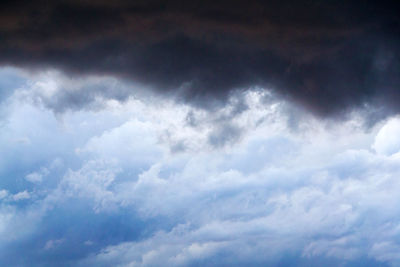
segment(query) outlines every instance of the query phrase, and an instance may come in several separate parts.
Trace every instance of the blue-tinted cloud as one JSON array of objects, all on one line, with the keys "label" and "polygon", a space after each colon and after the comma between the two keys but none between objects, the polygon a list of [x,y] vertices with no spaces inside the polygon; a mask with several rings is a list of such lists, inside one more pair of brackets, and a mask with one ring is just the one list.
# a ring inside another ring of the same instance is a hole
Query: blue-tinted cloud
[{"label": "blue-tinted cloud", "polygon": [[[0,264],[7,266],[207,266],[266,266],[396,266],[400,264],[398,253],[400,242],[399,176],[400,168],[398,118],[391,118],[366,131],[360,114],[354,113],[345,122],[322,121],[265,92],[254,89],[243,95],[234,95],[226,106],[210,112],[156,98],[128,98],[123,102],[98,98],[99,108],[58,113],[43,101],[37,101],[37,96],[46,94],[46,89],[36,84],[49,82],[44,74],[35,81],[30,77],[3,102],[7,112],[0,132],[0,236]],[[224,134],[224,127],[240,129],[236,138]],[[180,143],[183,149],[174,150],[174,146]],[[298,119],[294,128],[293,118]],[[217,143],[210,142],[214,136]]]}]

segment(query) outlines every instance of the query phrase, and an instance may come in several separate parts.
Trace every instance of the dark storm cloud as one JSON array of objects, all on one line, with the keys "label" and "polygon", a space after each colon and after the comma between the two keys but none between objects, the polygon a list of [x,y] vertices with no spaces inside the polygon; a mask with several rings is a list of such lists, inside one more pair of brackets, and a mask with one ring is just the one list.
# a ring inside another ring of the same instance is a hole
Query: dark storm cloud
[{"label": "dark storm cloud", "polygon": [[0,13],[0,63],[28,67],[55,67],[76,75],[85,74],[108,74],[138,82],[164,93],[175,94],[182,100],[204,106],[215,101],[224,100],[232,91],[257,86],[272,88],[279,94],[303,105],[319,115],[337,114],[354,107],[361,107],[367,103],[376,106],[385,106],[383,113],[400,111],[400,92],[399,25],[398,8],[389,1],[256,1],[120,1],[10,1],[2,6]]}]

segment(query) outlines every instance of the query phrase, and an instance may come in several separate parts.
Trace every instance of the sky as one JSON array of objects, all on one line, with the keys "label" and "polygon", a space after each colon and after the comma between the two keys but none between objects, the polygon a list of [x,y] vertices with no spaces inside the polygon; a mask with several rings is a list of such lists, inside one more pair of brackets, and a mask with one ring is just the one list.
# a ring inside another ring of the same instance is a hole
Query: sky
[{"label": "sky", "polygon": [[144,1],[61,0],[57,1],[5,1],[0,10],[0,266],[362,266],[400,266],[400,34],[399,7],[392,1],[239,1],[168,1],[150,0]]}]

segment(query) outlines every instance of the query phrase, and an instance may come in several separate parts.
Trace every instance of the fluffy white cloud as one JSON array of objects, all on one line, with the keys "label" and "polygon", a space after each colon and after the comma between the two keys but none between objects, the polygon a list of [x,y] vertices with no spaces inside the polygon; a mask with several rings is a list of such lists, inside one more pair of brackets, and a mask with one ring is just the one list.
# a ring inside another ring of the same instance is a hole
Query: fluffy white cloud
[{"label": "fluffy white cloud", "polygon": [[[226,265],[265,264],[276,265],[288,255],[298,262],[317,258],[342,264],[364,259],[395,265],[400,262],[394,251],[400,246],[400,194],[399,120],[395,118],[366,131],[360,114],[354,113],[345,121],[321,121],[267,92],[256,89],[243,94],[233,95],[227,105],[211,112],[155,98],[151,100],[133,98],[106,100],[96,96],[93,101],[102,108],[77,110],[64,113],[49,109],[52,97],[58,95],[62,84],[68,84],[74,92],[86,84],[95,84],[108,78],[92,77],[88,80],[72,81],[50,74],[19,88],[7,100],[8,114],[0,135],[1,152],[10,156],[0,159],[0,173],[3,177],[0,194],[0,233],[8,233],[1,247],[6,248],[11,240],[32,240],[28,245],[36,242],[45,253],[59,253],[64,247],[66,254],[75,247],[84,252],[69,262],[85,266],[148,266]],[[69,222],[65,228],[74,230],[63,231],[56,227],[65,220]],[[102,213],[113,220],[104,228]],[[99,236],[104,236],[108,230],[114,238],[94,240]],[[127,230],[138,229],[139,235],[128,235]],[[16,235],[16,227],[30,225]],[[135,216],[137,224],[127,224]],[[119,227],[127,231],[118,236]]]},{"label": "fluffy white cloud", "polygon": [[389,120],[384,125],[380,130],[377,135],[374,142],[373,147],[378,153],[386,155],[391,155],[400,152],[400,119],[396,117]]}]

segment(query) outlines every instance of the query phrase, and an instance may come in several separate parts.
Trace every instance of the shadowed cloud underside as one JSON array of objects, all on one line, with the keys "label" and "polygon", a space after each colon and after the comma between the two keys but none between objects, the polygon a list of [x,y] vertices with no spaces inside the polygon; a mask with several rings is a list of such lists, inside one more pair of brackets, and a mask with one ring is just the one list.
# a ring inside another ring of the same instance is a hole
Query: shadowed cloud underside
[{"label": "shadowed cloud underside", "polygon": [[399,111],[399,76],[399,22],[397,5],[390,1],[300,1],[113,1],[11,1],[4,4],[0,13],[0,63],[33,68],[49,67],[62,69],[72,75],[91,74],[107,74],[137,82],[162,93],[176,95],[179,99],[204,107],[212,100],[224,102],[232,91],[258,86],[272,89],[282,96],[301,104],[316,114],[324,116],[336,115],[354,108],[364,108],[375,109],[382,115]]}]

